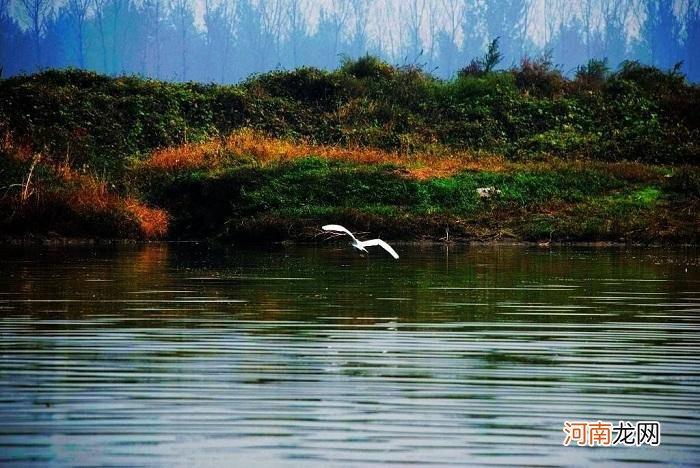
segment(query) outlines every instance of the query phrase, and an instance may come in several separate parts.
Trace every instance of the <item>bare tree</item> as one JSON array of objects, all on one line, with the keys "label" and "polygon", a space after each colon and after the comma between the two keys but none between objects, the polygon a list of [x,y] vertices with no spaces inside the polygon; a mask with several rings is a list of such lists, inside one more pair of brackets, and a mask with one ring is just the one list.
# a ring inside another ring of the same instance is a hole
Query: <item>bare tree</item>
[{"label": "bare tree", "polygon": [[[411,0],[407,2],[407,11],[405,14],[405,22],[404,26],[408,32],[408,38],[407,51],[411,60],[415,62],[423,51],[421,34],[425,20],[426,0]],[[401,4],[406,5],[406,3]]]},{"label": "bare tree", "polygon": [[552,38],[554,29],[552,25],[553,21],[552,14],[552,10],[551,6],[552,0],[542,0],[543,4],[543,13],[542,17],[543,21],[544,39],[544,43],[546,48],[548,46]]},{"label": "bare tree", "polygon": [[[641,32],[642,39],[645,43],[650,56],[650,64],[667,69],[680,60],[678,55],[680,51],[677,47],[677,39],[680,35],[680,25],[675,16],[673,9],[674,5],[658,0],[654,0],[639,8],[634,8],[632,15],[635,25]],[[641,14],[642,9],[646,9],[646,15]],[[642,16],[645,16],[645,20],[641,20]]]},{"label": "bare tree", "polygon": [[91,0],[68,0],[67,7],[68,13],[72,19],[76,30],[76,40],[78,64],[80,68],[85,68],[84,51],[84,35],[85,25]]},{"label": "bare tree", "polygon": [[433,42],[437,47],[437,52],[433,51],[436,69],[436,71],[446,77],[454,71],[459,51],[460,43],[464,41],[460,36],[462,33],[462,25],[466,6],[464,0],[441,0],[437,14],[442,27],[437,33],[433,34]]},{"label": "bare tree", "polygon": [[285,5],[283,0],[257,0],[257,6],[260,16],[260,30],[262,42],[260,45],[261,49],[272,58],[275,64],[279,64],[281,56],[280,46],[284,38],[285,33],[284,29],[284,9]]},{"label": "bare tree", "polygon": [[500,0],[486,3],[485,20],[488,37],[492,39],[500,36],[499,45],[503,53],[504,59],[510,62],[513,62],[522,56],[523,48],[527,38],[526,23],[530,2],[523,0]]},{"label": "bare tree", "polygon": [[344,0],[331,0],[330,5],[331,13],[329,17],[333,30],[334,41],[333,46],[333,54],[337,55],[343,30],[347,27],[351,12],[351,2]]},{"label": "bare tree", "polygon": [[31,35],[34,43],[35,61],[36,68],[40,66],[41,54],[41,36],[45,29],[47,19],[52,10],[51,0],[18,0],[18,4],[22,15],[26,18]]},{"label": "bare tree", "polygon": [[592,57],[592,48],[593,32],[596,27],[594,23],[595,5],[595,0],[582,0],[581,5],[581,20],[583,28],[584,39],[586,46],[586,54],[589,61]]},{"label": "bare tree", "polygon": [[[231,44],[234,33],[234,27],[236,20],[235,16],[237,9],[237,5],[227,0],[205,0],[203,17],[206,28],[206,43],[208,54],[208,66],[211,70],[212,76],[214,72],[214,62],[219,63],[219,74],[221,83],[226,81],[226,71],[229,64],[229,59]],[[214,61],[212,55],[216,51],[220,52]]]},{"label": "bare tree", "polygon": [[441,24],[442,20],[440,16],[441,11],[439,2],[434,0],[428,2],[427,11],[428,44],[427,63],[429,69],[433,69],[433,61],[435,57],[435,49],[437,33],[439,29],[442,29]]},{"label": "bare tree", "polygon": [[488,41],[486,40],[490,37],[491,33],[487,23],[488,4],[475,2],[465,2],[461,18],[463,38],[462,43],[462,51],[463,55],[470,56],[481,54]]},{"label": "bare tree", "polygon": [[104,11],[106,4],[107,0],[92,0],[92,2],[95,14],[95,20],[97,27],[98,33],[100,40],[100,47],[102,62],[102,71],[105,72],[107,71],[106,55],[106,44],[104,26]]},{"label": "bare tree", "polygon": [[460,31],[462,21],[461,20],[464,14],[465,6],[464,0],[441,0],[441,5],[444,17],[445,17],[445,31],[453,42],[457,44],[458,40],[457,38]]},{"label": "bare tree", "polygon": [[[155,69],[154,73],[156,77],[160,77],[161,73],[162,57],[161,53],[162,37],[162,29],[165,13],[165,6],[162,0],[145,0],[143,7],[147,11],[149,19],[149,25],[148,40],[145,46],[150,48],[153,56]],[[183,50],[183,54],[187,52]]]},{"label": "bare tree", "polygon": [[299,64],[299,51],[300,45],[306,34],[306,24],[303,0],[286,0],[285,18],[288,31],[288,40],[291,47],[292,57],[292,65],[296,68]]},{"label": "bare tree", "polygon": [[185,81],[188,75],[188,64],[187,60],[188,54],[188,33],[193,22],[193,12],[189,0],[171,0],[170,8],[176,30],[179,34],[181,59],[181,69],[180,80]]},{"label": "bare tree", "polygon": [[358,55],[364,53],[367,47],[368,39],[368,34],[367,29],[370,9],[372,0],[349,0],[352,7],[352,13],[354,24],[352,35],[353,50]]},{"label": "bare tree", "polygon": [[627,27],[627,22],[632,11],[632,2],[629,0],[601,0],[601,11],[605,29],[604,41],[605,49],[612,61],[621,61],[625,54],[628,36]]},{"label": "bare tree", "polygon": [[374,37],[377,43],[378,48],[382,50],[387,55],[392,59],[396,59],[398,52],[398,48],[395,29],[391,26],[401,14],[401,10],[399,9],[394,1],[378,1],[373,4],[374,9],[370,14],[376,17],[378,22],[374,25],[377,29],[374,32]]}]

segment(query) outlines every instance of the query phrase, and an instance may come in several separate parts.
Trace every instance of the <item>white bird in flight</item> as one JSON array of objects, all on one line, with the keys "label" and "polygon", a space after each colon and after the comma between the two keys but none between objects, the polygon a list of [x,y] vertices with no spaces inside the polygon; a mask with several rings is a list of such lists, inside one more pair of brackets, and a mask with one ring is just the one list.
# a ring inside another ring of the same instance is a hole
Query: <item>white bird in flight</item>
[{"label": "white bird in flight", "polygon": [[322,226],[322,229],[326,231],[330,231],[347,234],[353,239],[352,246],[362,251],[367,252],[366,247],[375,246],[379,246],[386,250],[393,258],[398,259],[399,256],[392,247],[381,239],[373,239],[365,241],[360,241],[347,229],[340,225],[330,224]]}]

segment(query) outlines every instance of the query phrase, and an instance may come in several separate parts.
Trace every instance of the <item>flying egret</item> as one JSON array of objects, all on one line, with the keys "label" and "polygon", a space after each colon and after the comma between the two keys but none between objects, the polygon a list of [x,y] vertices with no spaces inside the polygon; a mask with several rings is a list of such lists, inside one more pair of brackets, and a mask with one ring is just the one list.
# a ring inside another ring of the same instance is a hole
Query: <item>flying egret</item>
[{"label": "flying egret", "polygon": [[326,231],[330,231],[347,234],[353,239],[352,246],[362,251],[367,252],[366,247],[375,246],[379,246],[386,250],[393,258],[398,259],[399,256],[392,247],[381,239],[373,239],[365,241],[360,241],[346,228],[340,225],[330,224],[322,226],[322,229]]}]

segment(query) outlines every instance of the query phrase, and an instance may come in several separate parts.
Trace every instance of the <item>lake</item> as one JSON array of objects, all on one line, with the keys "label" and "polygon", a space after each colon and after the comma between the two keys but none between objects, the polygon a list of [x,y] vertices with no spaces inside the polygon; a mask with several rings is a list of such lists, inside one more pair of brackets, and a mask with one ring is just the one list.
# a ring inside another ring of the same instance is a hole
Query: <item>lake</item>
[{"label": "lake", "polygon": [[[700,252],[693,248],[558,247],[397,245],[398,262],[379,250],[363,258],[346,245],[332,244],[310,247],[216,247],[191,243],[104,246],[5,246],[0,249],[0,463],[30,465],[169,465],[320,466],[434,464],[562,465],[604,463],[697,463],[700,458]],[[564,422],[660,421],[660,445],[564,446]]]}]

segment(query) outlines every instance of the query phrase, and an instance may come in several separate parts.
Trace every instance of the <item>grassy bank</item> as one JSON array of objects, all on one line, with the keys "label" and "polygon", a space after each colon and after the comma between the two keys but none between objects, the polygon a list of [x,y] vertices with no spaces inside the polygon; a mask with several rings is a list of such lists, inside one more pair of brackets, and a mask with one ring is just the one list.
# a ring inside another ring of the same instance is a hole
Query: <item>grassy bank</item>
[{"label": "grassy bank", "polygon": [[[696,168],[660,166],[629,162],[571,161],[553,159],[547,162],[511,162],[494,156],[463,153],[449,156],[418,153],[409,158],[390,152],[340,149],[319,145],[291,146],[286,142],[244,132],[221,141],[158,152],[132,168],[139,192],[147,202],[181,215],[174,218],[170,233],[177,237],[263,238],[273,240],[317,238],[320,224],[334,221],[396,239],[445,238],[448,231],[453,239],[504,239],[585,241],[589,240],[693,242],[698,232],[698,173]],[[477,188],[494,187],[501,193],[481,198]]]},{"label": "grassy bank", "polygon": [[[6,235],[47,234],[122,238],[316,240],[321,223],[334,222],[395,239],[445,238],[471,240],[496,239],[578,241],[697,242],[700,223],[699,118],[700,91],[676,73],[629,63],[613,74],[582,68],[576,79],[568,80],[542,63],[524,62],[519,69],[497,72],[471,71],[449,81],[440,81],[416,69],[393,67],[366,57],[331,73],[310,69],[264,74],[232,87],[164,83],[134,78],[110,78],[77,71],[54,71],[0,81],[0,227]],[[493,186],[497,193],[481,198],[476,189]]]}]

